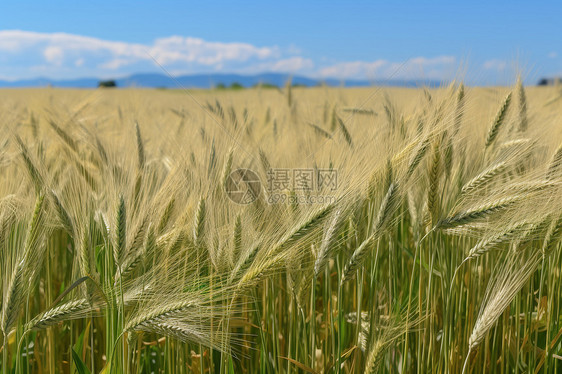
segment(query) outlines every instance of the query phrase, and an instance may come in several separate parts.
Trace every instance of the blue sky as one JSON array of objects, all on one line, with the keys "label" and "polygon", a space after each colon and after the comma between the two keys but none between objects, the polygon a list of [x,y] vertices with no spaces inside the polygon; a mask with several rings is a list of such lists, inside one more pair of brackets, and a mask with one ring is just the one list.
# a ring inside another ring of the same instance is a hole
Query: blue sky
[{"label": "blue sky", "polygon": [[83,77],[118,77],[137,72],[159,72],[156,61],[175,75],[205,72],[235,72],[247,74],[268,71],[285,72],[310,76],[349,79],[428,79],[447,80],[460,77],[473,84],[504,84],[513,82],[520,71],[529,84],[544,76],[562,75],[562,2],[488,1],[484,2],[358,1],[352,2],[318,1],[252,2],[200,1],[196,2],[176,1],[142,2],[122,1],[117,4],[106,0],[97,2],[53,1],[4,2],[0,15],[0,79],[19,79],[43,76],[57,79]]}]

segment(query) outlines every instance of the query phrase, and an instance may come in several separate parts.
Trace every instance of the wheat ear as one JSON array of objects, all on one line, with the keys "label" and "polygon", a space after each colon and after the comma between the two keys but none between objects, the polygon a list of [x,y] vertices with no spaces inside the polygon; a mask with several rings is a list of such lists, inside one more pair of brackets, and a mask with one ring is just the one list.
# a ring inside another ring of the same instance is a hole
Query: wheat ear
[{"label": "wheat ear", "polygon": [[507,165],[506,161],[502,161],[491,166],[476,176],[468,182],[462,187],[461,192],[466,194],[467,193],[480,188],[488,184],[493,178],[501,173],[506,169]]},{"label": "wheat ear", "polygon": [[452,216],[444,218],[438,221],[434,229],[447,229],[471,223],[477,220],[485,218],[491,214],[501,211],[513,205],[521,200],[521,196],[517,195],[515,196],[507,197],[498,199],[487,204],[481,205],[474,208],[462,211]]},{"label": "wheat ear", "polygon": [[511,102],[512,93],[510,92],[504,100],[502,105],[499,110],[492,125],[489,130],[487,135],[485,145],[487,149],[495,140],[504,121]]},{"label": "wheat ear", "polygon": [[361,264],[376,242],[385,226],[389,222],[393,206],[396,199],[398,188],[397,183],[391,183],[391,184],[385,196],[382,201],[376,218],[374,224],[374,229],[372,234],[360,244],[358,248],[353,253],[351,257],[345,266],[342,275],[342,283],[346,281]]}]

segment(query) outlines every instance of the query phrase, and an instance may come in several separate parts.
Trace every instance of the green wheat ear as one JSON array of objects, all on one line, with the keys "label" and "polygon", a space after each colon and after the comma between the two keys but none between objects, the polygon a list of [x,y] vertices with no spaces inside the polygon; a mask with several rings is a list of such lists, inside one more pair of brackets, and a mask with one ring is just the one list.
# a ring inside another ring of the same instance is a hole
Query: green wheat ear
[{"label": "green wheat ear", "polygon": [[518,130],[521,132],[525,132],[528,128],[527,107],[527,102],[525,90],[521,78],[518,78],[517,88],[519,99],[519,126]]},{"label": "green wheat ear", "polygon": [[113,246],[115,262],[120,265],[124,257],[126,244],[127,224],[126,209],[124,197],[125,196],[121,195],[119,197],[115,218],[114,244]]},{"label": "green wheat ear", "polygon": [[505,120],[511,101],[512,93],[510,92],[506,97],[496,115],[495,119],[490,128],[486,137],[485,146],[488,147],[493,143],[498,135],[500,129]]},{"label": "green wheat ear", "polygon": [[137,143],[138,161],[139,169],[143,169],[145,165],[146,160],[145,159],[145,153],[144,146],[139,125],[138,122],[135,122],[136,137]]},{"label": "green wheat ear", "polygon": [[36,200],[34,212],[28,225],[24,248],[16,255],[14,267],[10,273],[5,286],[5,293],[2,305],[1,325],[2,331],[5,337],[9,334],[20,312],[20,309],[31,291],[38,276],[38,270],[42,265],[44,250],[42,234],[45,234],[45,223],[46,215],[44,203],[45,201],[45,194],[41,193]]},{"label": "green wheat ear", "polygon": [[199,201],[195,215],[195,220],[193,232],[193,237],[195,242],[200,242],[203,236],[205,228],[205,224],[206,208],[205,199],[201,198]]}]

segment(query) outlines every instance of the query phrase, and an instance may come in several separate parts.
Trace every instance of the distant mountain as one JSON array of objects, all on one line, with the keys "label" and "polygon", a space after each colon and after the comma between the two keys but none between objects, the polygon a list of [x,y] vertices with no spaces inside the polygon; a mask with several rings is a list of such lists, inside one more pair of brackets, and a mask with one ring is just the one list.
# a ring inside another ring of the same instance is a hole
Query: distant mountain
[{"label": "distant mountain", "polygon": [[[174,77],[170,77],[164,74],[155,73],[135,74],[127,77],[115,79],[118,87],[168,88],[193,88],[206,89],[215,87],[220,84],[227,86],[237,83],[245,87],[249,87],[259,84],[268,84],[283,87],[290,78],[293,85],[314,86],[324,84],[330,86],[363,87],[376,85],[387,86],[403,86],[407,87],[426,86],[439,86],[442,82],[434,81],[394,80],[379,80],[375,81],[359,80],[342,80],[330,78],[326,79],[317,79],[280,73],[266,73],[254,75],[224,74],[205,74],[185,75]],[[46,78],[27,79],[29,80],[5,81],[0,80],[0,87],[43,87],[48,86],[70,88],[96,88],[100,79],[96,78],[85,78],[66,80],[54,80]]]}]

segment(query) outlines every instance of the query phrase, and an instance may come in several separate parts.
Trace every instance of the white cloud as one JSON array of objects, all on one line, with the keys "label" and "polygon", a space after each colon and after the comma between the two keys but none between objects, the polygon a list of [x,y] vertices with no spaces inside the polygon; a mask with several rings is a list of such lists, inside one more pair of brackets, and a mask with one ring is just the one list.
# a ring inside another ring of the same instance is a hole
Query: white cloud
[{"label": "white cloud", "polygon": [[388,62],[384,60],[375,60],[377,61],[369,62],[359,61],[338,63],[334,65],[321,68],[318,73],[322,77],[351,78],[363,77],[367,76],[368,77],[374,75],[379,69],[388,64]]},{"label": "white cloud", "polygon": [[548,56],[549,58],[553,58],[552,59],[557,57],[558,56],[557,52],[553,51],[549,53]]},{"label": "white cloud", "polygon": [[483,68],[487,70],[495,70],[499,72],[504,71],[507,66],[507,64],[505,61],[496,59],[490,59],[492,60],[485,61],[483,64]]},{"label": "white cloud", "polygon": [[403,62],[393,62],[381,59],[369,62],[365,61],[343,62],[321,68],[317,74],[322,77],[331,77],[345,79],[362,79],[366,78],[373,79],[446,79],[451,78],[454,74],[456,66],[456,59],[451,56],[439,56],[434,58],[418,57],[412,58]]},{"label": "white cloud", "polygon": [[201,67],[212,69],[227,67],[229,63],[238,63],[252,61],[264,61],[280,58],[279,48],[275,46],[265,47],[259,47],[246,43],[234,43],[212,42],[197,38],[177,36],[158,39],[151,44],[144,44],[105,40],[96,38],[65,33],[43,33],[15,30],[0,31],[0,52],[6,58],[12,58],[25,57],[30,63],[36,64],[41,61],[33,60],[41,56],[44,63],[60,66],[67,62],[69,66],[80,67],[88,65],[106,70],[117,70],[126,66],[138,64],[153,64],[153,58],[160,64],[168,66],[177,65],[189,65],[194,68]]},{"label": "white cloud", "polygon": [[270,68],[271,70],[276,72],[279,71],[293,72],[311,69],[315,66],[311,59],[300,57],[292,57],[286,59],[280,60],[272,64]]},{"label": "white cloud", "polygon": [[99,64],[98,65],[99,68],[109,70],[116,70],[122,67],[132,64],[135,61],[132,59],[116,58],[109,61]]},{"label": "white cloud", "polygon": [[450,56],[424,57],[416,57],[404,62],[395,62],[382,59],[376,59],[372,61],[342,61],[329,64],[320,57],[316,61],[307,57],[293,44],[284,49],[276,46],[256,46],[248,43],[207,41],[199,38],[180,36],[176,35],[157,39],[147,44],[108,40],[85,36],[65,33],[44,33],[15,30],[0,30],[0,74],[18,78],[32,78],[38,73],[55,79],[86,76],[120,76],[133,73],[160,70],[155,63],[161,65],[171,72],[181,74],[209,72],[232,72],[250,74],[262,72],[283,72],[327,78],[352,79],[447,79],[455,75],[456,59]]},{"label": "white cloud", "polygon": [[299,56],[295,56],[277,60],[275,60],[257,64],[248,66],[247,68],[243,69],[245,73],[250,74],[257,71],[260,72],[279,72],[296,73],[311,72],[315,65],[311,59],[305,58]]},{"label": "white cloud", "polygon": [[62,48],[58,46],[48,46],[43,52],[43,54],[47,62],[60,66],[61,65],[63,61],[64,55]]},{"label": "white cloud", "polygon": [[160,64],[168,64],[178,62],[196,63],[210,66],[230,61],[246,61],[252,58],[263,59],[274,57],[278,57],[279,52],[277,47],[264,47],[260,48],[246,43],[231,43],[209,42],[196,38],[176,36],[172,36],[167,38],[157,39],[154,44],[150,49],[150,53]]}]

